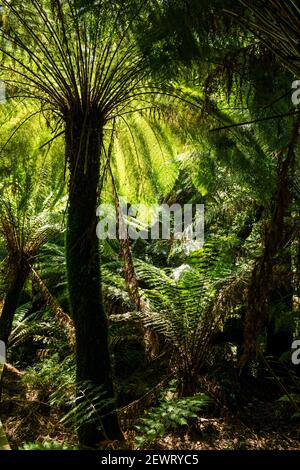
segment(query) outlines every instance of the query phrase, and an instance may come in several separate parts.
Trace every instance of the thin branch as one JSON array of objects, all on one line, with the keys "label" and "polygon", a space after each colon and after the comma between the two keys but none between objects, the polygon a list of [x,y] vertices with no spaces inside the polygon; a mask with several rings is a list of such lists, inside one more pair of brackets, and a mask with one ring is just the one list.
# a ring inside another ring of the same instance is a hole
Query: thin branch
[{"label": "thin branch", "polygon": [[38,114],[40,114],[40,110],[33,113],[26,117],[27,118],[23,120],[20,125],[17,126],[17,127],[10,136],[0,150],[0,155],[4,149],[14,136],[25,123],[33,117]]},{"label": "thin branch", "polygon": [[299,112],[298,108],[296,110],[292,112],[290,111],[286,113],[256,119],[239,123],[236,123],[229,125],[224,126],[217,128],[212,129],[208,132],[215,132],[227,129],[253,124],[255,123],[268,121],[274,119],[278,119],[295,115],[299,113]]},{"label": "thin branch", "polygon": [[40,145],[39,150],[43,149],[46,146],[50,144],[59,137],[64,134],[65,134],[65,130],[62,131],[57,134],[52,138],[45,143],[41,146]]}]

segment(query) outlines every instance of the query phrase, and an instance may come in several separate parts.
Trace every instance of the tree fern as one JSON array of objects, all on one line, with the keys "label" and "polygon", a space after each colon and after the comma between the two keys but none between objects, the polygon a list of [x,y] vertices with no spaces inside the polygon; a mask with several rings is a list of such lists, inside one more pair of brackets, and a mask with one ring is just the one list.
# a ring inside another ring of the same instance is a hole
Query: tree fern
[{"label": "tree fern", "polygon": [[183,272],[178,281],[172,280],[170,270],[164,272],[160,269],[154,267],[137,264],[137,274],[147,286],[143,288],[143,293],[149,304],[149,308],[141,314],[144,325],[154,329],[165,338],[174,354],[171,361],[171,366],[178,378],[180,385],[180,393],[184,395],[191,395],[197,388],[198,378],[205,368],[213,338],[216,332],[221,329],[226,316],[230,311],[230,307],[224,308],[225,304],[223,300],[225,287],[229,284],[232,277],[230,266],[220,262],[220,255],[211,259],[212,251],[208,247],[198,254],[199,260],[199,265]]}]

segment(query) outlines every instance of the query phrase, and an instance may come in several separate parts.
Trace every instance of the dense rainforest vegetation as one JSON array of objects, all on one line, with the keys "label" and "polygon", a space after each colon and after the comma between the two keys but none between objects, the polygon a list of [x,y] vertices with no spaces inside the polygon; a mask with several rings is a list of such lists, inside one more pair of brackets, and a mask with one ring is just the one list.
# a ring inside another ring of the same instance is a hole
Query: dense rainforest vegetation
[{"label": "dense rainforest vegetation", "polygon": [[[233,450],[300,449],[300,157],[300,0],[255,0],[1,0],[0,7],[0,450],[131,449],[229,449]],[[163,237],[163,218],[153,221],[153,208],[192,208],[191,218],[179,235],[172,209],[169,215],[169,231]],[[201,229],[202,240],[191,237],[197,227]]]}]

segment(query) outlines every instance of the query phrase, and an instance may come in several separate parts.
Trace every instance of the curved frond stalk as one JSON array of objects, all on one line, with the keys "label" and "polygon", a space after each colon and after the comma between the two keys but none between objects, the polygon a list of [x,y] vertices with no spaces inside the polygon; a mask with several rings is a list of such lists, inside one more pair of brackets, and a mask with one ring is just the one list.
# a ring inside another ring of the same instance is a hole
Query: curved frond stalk
[{"label": "curved frond stalk", "polygon": [[239,0],[247,9],[251,14],[247,17],[243,17],[232,11],[227,11],[228,14],[235,18],[248,29],[272,51],[277,54],[281,62],[293,73],[298,77],[300,76],[300,54],[299,50],[300,32],[300,6],[298,0],[287,0],[283,2],[276,0],[271,0],[264,2],[254,2],[250,0]]},{"label": "curved frond stalk", "polygon": [[30,273],[31,277],[33,281],[38,287],[46,303],[50,308],[53,313],[56,320],[66,331],[70,346],[74,349],[75,343],[75,337],[74,326],[72,321],[70,317],[65,313],[51,293],[39,275],[34,268],[31,268]]}]

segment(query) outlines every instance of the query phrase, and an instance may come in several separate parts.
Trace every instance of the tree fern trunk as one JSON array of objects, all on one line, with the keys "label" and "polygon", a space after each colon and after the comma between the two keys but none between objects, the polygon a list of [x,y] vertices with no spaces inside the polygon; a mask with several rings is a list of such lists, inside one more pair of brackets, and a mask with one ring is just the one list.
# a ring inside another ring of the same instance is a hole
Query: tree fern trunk
[{"label": "tree fern trunk", "polygon": [[[1,420],[0,421],[0,451],[7,450],[11,450],[5,433]],[[1,391],[2,381],[2,376],[4,368],[4,365],[0,363],[0,389]],[[0,394],[0,398],[1,400],[1,396]]]},{"label": "tree fern trunk", "polygon": [[[123,269],[126,289],[130,299],[133,303],[138,311],[145,313],[149,309],[144,299],[141,298],[139,291],[139,285],[133,260],[131,246],[128,234],[126,233],[126,237],[120,239],[120,233],[126,229],[123,215],[121,211],[120,204],[113,176],[111,169],[110,170],[113,186],[113,196],[115,204],[117,222],[123,226],[118,226],[118,234],[120,246],[120,257],[123,262]],[[151,327],[142,327],[145,351],[146,357],[151,361],[157,357],[159,350],[159,340],[158,335]]]},{"label": "tree fern trunk", "polygon": [[[108,328],[102,300],[98,243],[96,232],[96,219],[97,191],[100,169],[100,155],[103,135],[101,117],[97,112],[88,111],[84,114],[79,111],[72,111],[66,118],[66,156],[69,164],[70,178],[68,217],[68,225],[66,247],[69,292],[71,308],[76,334],[76,348],[77,384],[78,396],[88,383],[94,387],[101,387],[110,403],[94,416],[92,421],[79,424],[78,436],[80,443],[87,446],[94,446],[102,440],[107,439],[118,439],[122,437],[117,417],[114,411],[113,397],[114,397],[110,358],[108,346]],[[100,415],[109,414],[104,419],[100,419]],[[97,404],[101,406],[99,398]]]},{"label": "tree fern trunk", "polygon": [[24,287],[27,277],[28,277],[30,268],[25,263],[21,262],[19,268],[13,277],[7,292],[4,302],[0,318],[0,340],[4,341],[7,344],[10,334],[11,334],[15,312],[18,306],[20,296]]},{"label": "tree fern trunk", "polygon": [[264,247],[262,256],[255,264],[248,289],[247,300],[247,308],[245,318],[244,337],[243,354],[240,360],[240,368],[242,368],[250,358],[256,356],[259,352],[258,337],[265,325],[269,302],[270,302],[270,290],[274,267],[278,253],[284,248],[286,241],[286,227],[285,218],[288,212],[292,200],[291,189],[291,176],[292,178],[295,162],[295,150],[299,140],[300,126],[300,113],[293,126],[292,132],[289,144],[285,156],[285,149],[281,151],[278,172],[277,194],[275,196],[275,201],[273,214],[269,226],[266,230],[264,241]]}]

